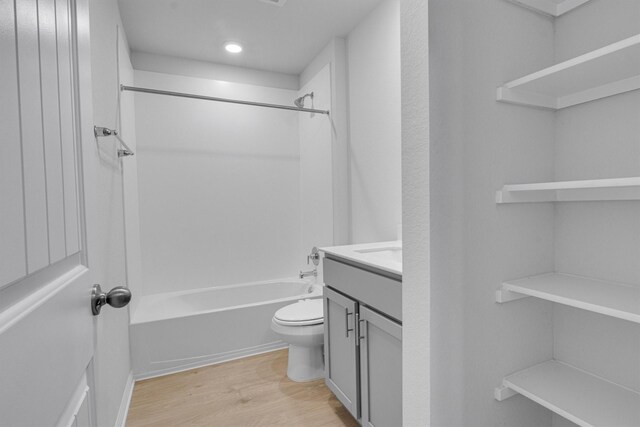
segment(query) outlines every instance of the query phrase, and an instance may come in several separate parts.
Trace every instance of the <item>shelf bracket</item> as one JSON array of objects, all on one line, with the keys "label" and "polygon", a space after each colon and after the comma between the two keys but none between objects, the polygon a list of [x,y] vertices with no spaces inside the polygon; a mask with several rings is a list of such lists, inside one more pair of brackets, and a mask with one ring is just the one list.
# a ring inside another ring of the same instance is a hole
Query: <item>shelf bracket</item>
[{"label": "shelf bracket", "polygon": [[525,298],[530,296],[511,291],[501,288],[496,291],[496,303],[505,303]]},{"label": "shelf bracket", "polygon": [[508,387],[504,385],[495,388],[494,391],[494,395],[495,399],[499,401],[503,401],[518,394],[517,392]]}]

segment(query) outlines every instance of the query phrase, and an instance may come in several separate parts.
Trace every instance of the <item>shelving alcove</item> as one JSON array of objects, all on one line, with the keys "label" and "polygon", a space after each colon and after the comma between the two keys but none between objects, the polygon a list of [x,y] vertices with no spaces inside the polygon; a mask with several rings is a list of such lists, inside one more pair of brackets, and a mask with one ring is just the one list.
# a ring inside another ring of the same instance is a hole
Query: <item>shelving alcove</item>
[{"label": "shelving alcove", "polygon": [[[506,83],[497,89],[497,101],[531,107],[557,110],[640,89],[640,33],[625,39]],[[581,426],[640,425],[640,393],[609,381],[558,360],[550,360],[504,377],[500,386],[495,389],[495,399],[502,401],[518,393]],[[496,292],[496,302],[501,304],[529,297],[537,298],[640,324],[640,287],[598,279],[554,272],[505,281]],[[640,177],[627,177],[573,181],[513,184],[504,185],[496,194],[496,204],[560,202],[640,200]],[[508,0],[514,3],[556,18],[591,0]]]}]

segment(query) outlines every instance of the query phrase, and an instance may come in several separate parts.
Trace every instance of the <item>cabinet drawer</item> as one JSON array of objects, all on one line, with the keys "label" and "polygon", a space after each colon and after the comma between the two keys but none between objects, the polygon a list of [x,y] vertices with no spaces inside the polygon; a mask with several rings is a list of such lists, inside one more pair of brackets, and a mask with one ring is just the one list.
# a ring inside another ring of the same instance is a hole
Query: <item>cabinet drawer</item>
[{"label": "cabinet drawer", "polygon": [[325,284],[359,301],[364,304],[402,322],[402,296],[401,281],[387,277],[350,265],[324,257],[323,270]]}]

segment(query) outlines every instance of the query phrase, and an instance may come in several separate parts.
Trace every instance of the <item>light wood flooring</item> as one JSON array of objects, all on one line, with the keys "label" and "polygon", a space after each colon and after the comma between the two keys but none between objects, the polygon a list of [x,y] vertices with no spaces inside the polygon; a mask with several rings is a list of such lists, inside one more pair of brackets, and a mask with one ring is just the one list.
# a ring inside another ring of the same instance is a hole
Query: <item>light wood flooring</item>
[{"label": "light wood flooring", "polygon": [[126,425],[130,427],[141,426],[255,426],[360,426],[326,387],[323,380],[304,383],[293,382],[286,377],[287,361],[287,350],[273,352],[156,378],[136,382]]}]

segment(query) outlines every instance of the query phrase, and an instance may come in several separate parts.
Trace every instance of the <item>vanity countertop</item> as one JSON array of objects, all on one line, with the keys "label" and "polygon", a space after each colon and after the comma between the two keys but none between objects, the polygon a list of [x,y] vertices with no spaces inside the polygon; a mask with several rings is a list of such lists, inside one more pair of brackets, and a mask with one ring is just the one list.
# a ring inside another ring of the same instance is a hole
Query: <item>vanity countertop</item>
[{"label": "vanity countertop", "polygon": [[402,276],[402,241],[390,241],[388,242],[381,242],[361,244],[327,247],[320,248],[320,251],[333,257],[341,258],[359,264]]}]

